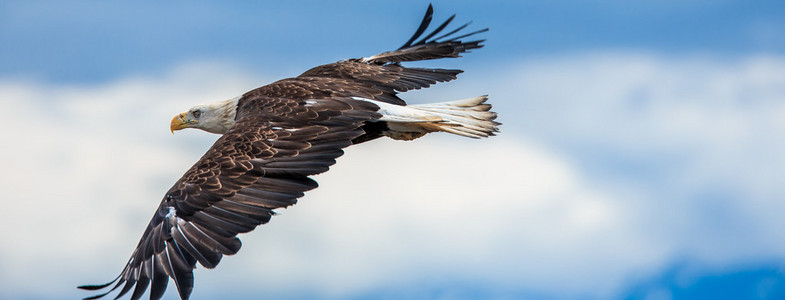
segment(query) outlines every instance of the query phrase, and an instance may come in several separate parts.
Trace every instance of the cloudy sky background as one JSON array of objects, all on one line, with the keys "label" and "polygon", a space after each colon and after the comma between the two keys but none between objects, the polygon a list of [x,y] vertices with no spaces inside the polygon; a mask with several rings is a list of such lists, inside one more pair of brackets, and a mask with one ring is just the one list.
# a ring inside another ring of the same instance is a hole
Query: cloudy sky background
[{"label": "cloudy sky background", "polygon": [[[501,135],[481,141],[437,134],[412,142],[380,140],[350,148],[329,172],[316,177],[321,186],[265,226],[242,236],[243,249],[213,270],[197,269],[193,299],[211,299],[227,295],[235,299],[689,299],[701,298],[778,299],[785,297],[785,175],[785,9],[782,1],[656,1],[646,2],[608,1],[601,5],[587,1],[498,1],[482,4],[466,1],[434,1],[437,21],[457,12],[457,23],[472,20],[474,28],[489,27],[487,46],[456,60],[435,61],[417,65],[466,69],[457,81],[403,95],[411,103],[445,101],[488,93],[503,125]],[[170,117],[195,104],[230,98],[262,84],[299,74],[311,66],[398,48],[417,27],[428,2],[402,1],[393,4],[360,2],[238,3],[199,2],[141,3],[3,1],[0,5],[0,135],[4,141],[0,151],[0,240],[0,299],[58,299],[90,296],[74,286],[109,281],[121,270],[164,192],[215,141],[215,136],[192,130],[169,134]],[[176,300],[176,291],[171,285],[166,298]]]}]

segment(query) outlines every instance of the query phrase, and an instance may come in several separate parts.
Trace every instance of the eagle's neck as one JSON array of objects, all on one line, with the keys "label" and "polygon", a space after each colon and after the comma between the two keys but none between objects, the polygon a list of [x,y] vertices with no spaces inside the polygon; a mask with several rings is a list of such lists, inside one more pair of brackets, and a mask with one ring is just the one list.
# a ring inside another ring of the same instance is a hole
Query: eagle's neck
[{"label": "eagle's neck", "polygon": [[206,131],[219,134],[224,134],[231,128],[235,121],[238,103],[241,96],[240,96],[226,100],[214,102],[206,105],[210,113],[206,114],[210,117],[202,121],[201,128]]}]

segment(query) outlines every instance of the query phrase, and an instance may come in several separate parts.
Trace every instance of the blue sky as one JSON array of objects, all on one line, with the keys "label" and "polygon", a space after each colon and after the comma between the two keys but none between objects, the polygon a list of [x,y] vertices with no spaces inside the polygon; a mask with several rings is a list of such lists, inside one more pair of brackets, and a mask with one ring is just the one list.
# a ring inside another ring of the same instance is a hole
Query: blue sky
[{"label": "blue sky", "polygon": [[[261,228],[242,236],[243,249],[213,270],[197,269],[194,299],[209,299],[228,294],[238,299],[390,299],[779,299],[785,297],[785,241],[783,237],[785,200],[785,136],[785,4],[778,1],[510,1],[434,1],[436,22],[456,12],[458,24],[472,20],[474,29],[488,27],[486,47],[459,58],[416,65],[467,70],[456,81],[403,95],[411,103],[442,101],[488,94],[503,124],[500,136],[481,141],[434,135],[409,143],[382,141],[350,148],[331,171],[317,177],[321,187]],[[85,297],[73,286],[112,279],[127,258],[164,191],[216,138],[197,131],[167,132],[170,118],[194,104],[230,98],[256,86],[340,59],[370,55],[398,47],[413,33],[428,3],[423,1],[369,2],[198,2],[142,3],[3,1],[0,5],[0,87],[2,138],[10,142],[0,151],[4,174],[0,176],[0,237],[5,241],[0,248],[0,298],[53,299]],[[368,171],[379,181],[368,184]]]},{"label": "blue sky", "polygon": [[[344,58],[348,55],[360,56],[394,47],[409,34],[427,3],[420,1],[400,1],[395,4],[342,1],[325,5],[320,1],[305,1],[295,4],[242,1],[229,5],[207,1],[104,3],[93,1],[50,2],[42,1],[5,1],[0,6],[1,21],[0,37],[7,45],[0,54],[3,76],[30,76],[36,79],[60,82],[104,82],[129,74],[146,74],[165,71],[169,65],[197,60],[220,60],[255,68],[295,72],[313,65]],[[445,7],[443,14],[455,13],[493,30],[484,36],[492,41],[483,52],[464,64],[497,62],[504,59],[608,49],[630,49],[672,54],[691,53],[734,56],[749,53],[782,53],[785,46],[778,34],[785,26],[782,16],[785,9],[780,1],[756,1],[755,5],[740,1],[607,1],[600,5],[591,1],[492,1],[482,4],[465,1],[435,2],[437,7]]]}]

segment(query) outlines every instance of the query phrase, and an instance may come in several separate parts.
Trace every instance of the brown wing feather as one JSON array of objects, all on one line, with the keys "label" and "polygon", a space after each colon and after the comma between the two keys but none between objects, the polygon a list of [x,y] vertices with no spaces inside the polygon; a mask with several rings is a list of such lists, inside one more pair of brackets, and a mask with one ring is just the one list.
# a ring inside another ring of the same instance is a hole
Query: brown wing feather
[{"label": "brown wing feather", "polygon": [[408,68],[395,64],[381,65],[365,63],[358,59],[352,59],[315,67],[305,72],[296,78],[290,80],[305,82],[324,82],[324,85],[315,85],[310,88],[318,88],[339,86],[346,92],[356,89],[367,95],[352,95],[350,96],[365,97],[399,105],[407,104],[395,95],[399,92],[404,92],[414,89],[426,88],[438,82],[444,82],[456,79],[461,70],[449,69]]},{"label": "brown wing feather", "polygon": [[[375,112],[379,108],[372,104],[347,98],[319,99],[307,101],[261,96],[244,99],[242,112],[234,126],[213,145],[198,162],[183,175],[166,194],[144,233],[137,247],[110,292],[122,286],[119,297],[134,289],[131,299],[138,299],[149,286],[151,290],[151,299],[161,298],[170,278],[174,279],[180,298],[187,299],[193,287],[193,270],[197,262],[207,268],[214,268],[224,255],[235,254],[242,246],[236,234],[251,231],[257,226],[268,222],[274,214],[274,209],[295,204],[305,191],[315,188],[318,184],[307,176],[327,171],[353,139],[363,134],[362,125],[365,121],[381,117]],[[105,285],[81,287],[92,290],[107,287],[115,281]]]},{"label": "brown wing feather", "polygon": [[409,41],[397,50],[383,53],[366,58],[345,60],[312,68],[295,78],[285,79],[260,88],[252,92],[273,96],[297,97],[364,97],[399,105],[407,104],[397,96],[397,92],[404,92],[414,89],[426,88],[438,82],[444,82],[456,79],[463,70],[451,69],[409,68],[401,66],[399,62],[435,59],[450,57],[459,57],[461,53],[483,47],[482,40],[463,42],[462,38],[488,31],[484,29],[453,37],[468,25],[468,23],[444,35],[432,38],[448,26],[455,16],[452,16],[422,39],[415,42],[426,30],[432,18],[432,8],[430,6],[421,24]]}]

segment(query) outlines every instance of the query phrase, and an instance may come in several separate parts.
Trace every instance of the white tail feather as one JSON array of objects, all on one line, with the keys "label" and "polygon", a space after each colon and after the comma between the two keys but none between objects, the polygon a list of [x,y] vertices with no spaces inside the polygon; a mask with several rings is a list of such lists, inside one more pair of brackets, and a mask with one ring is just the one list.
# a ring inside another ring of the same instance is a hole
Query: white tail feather
[{"label": "white tail feather", "polygon": [[386,121],[389,129],[388,136],[395,139],[412,140],[429,132],[442,131],[473,138],[479,138],[493,136],[498,130],[499,123],[494,121],[497,116],[496,113],[489,111],[492,105],[486,104],[487,96],[481,96],[466,99],[444,102],[425,104],[402,106],[366,99],[361,99],[374,103],[380,107],[379,112],[383,117],[379,120]]},{"label": "white tail feather", "polygon": [[441,118],[442,122],[433,123],[432,125],[442,131],[448,132],[468,137],[477,138],[492,136],[498,129],[500,123],[493,121],[498,117],[496,113],[489,111],[492,105],[484,103],[487,101],[487,95],[483,96],[452,101],[408,106]]}]

